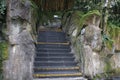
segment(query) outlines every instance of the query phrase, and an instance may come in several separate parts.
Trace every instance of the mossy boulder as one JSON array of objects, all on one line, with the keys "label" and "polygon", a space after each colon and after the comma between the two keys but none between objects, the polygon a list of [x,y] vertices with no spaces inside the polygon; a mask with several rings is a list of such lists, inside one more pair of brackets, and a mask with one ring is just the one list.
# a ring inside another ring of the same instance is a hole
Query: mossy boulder
[{"label": "mossy boulder", "polygon": [[106,42],[106,44],[109,49],[113,49],[113,47],[115,51],[120,52],[120,34],[119,36],[120,32],[120,27],[117,26],[111,23],[109,23],[109,25],[107,27],[107,34],[110,39]]}]

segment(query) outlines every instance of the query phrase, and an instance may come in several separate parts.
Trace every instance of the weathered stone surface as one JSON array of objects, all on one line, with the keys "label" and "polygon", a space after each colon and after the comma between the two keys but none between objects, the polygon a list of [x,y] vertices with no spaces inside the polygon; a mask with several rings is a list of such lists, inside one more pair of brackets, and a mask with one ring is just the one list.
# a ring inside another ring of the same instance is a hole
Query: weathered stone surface
[{"label": "weathered stone surface", "polygon": [[[11,35],[9,35],[10,44],[15,45],[13,44],[18,44],[16,45],[21,44],[28,43],[28,44],[33,42],[35,41],[31,38],[33,37],[28,37],[30,36],[30,32],[27,32],[26,28],[25,30],[23,29],[24,30],[19,29],[22,28],[20,26],[24,27],[22,26],[24,25],[19,25],[19,22],[16,26],[16,24],[14,24],[11,26],[12,32],[11,30]],[[29,25],[29,24],[28,23],[28,25]],[[27,26],[27,25],[26,24],[26,26]],[[14,30],[16,31],[13,31]]]},{"label": "weathered stone surface", "polygon": [[15,43],[13,42],[15,41],[12,41],[14,44],[12,44],[10,45],[9,54],[9,59],[5,65],[5,70],[4,68],[5,72],[5,76],[6,80],[8,79],[9,80],[32,80],[32,75],[33,61],[33,57],[35,52],[34,51],[35,47],[33,43],[33,40],[29,32],[25,30],[24,30],[20,33],[16,35],[19,35],[17,39],[16,36],[11,37],[14,39],[14,38],[16,39]]},{"label": "weathered stone surface", "polygon": [[84,38],[86,39],[83,39],[87,41],[85,43],[91,46],[92,50],[99,51],[101,50],[102,43],[101,30],[100,28],[95,26],[96,25],[90,25],[86,27],[85,30]]},{"label": "weathered stone surface", "polygon": [[20,18],[25,19],[29,21],[31,18],[30,12],[31,14],[30,9],[31,4],[30,0],[10,0],[9,3],[10,3],[9,8],[10,6],[10,16],[13,20],[14,19]]},{"label": "weathered stone surface", "polygon": [[117,54],[114,54],[110,60],[111,62],[112,68],[115,69],[120,68],[120,53],[115,53]]},{"label": "weathered stone surface", "polygon": [[8,10],[7,19],[8,21],[7,26],[9,31],[8,35],[9,41],[9,49],[8,54],[9,52],[9,58],[4,63],[4,80],[33,80],[32,72],[33,68],[33,59],[35,51],[35,47],[33,38],[34,34],[30,34],[32,33],[32,27],[35,25],[31,25],[34,23],[32,22],[31,21],[31,10],[32,12],[30,5],[31,5],[30,0],[8,0]]},{"label": "weathered stone surface", "polygon": [[84,53],[85,61],[85,74],[92,77],[99,73],[103,73],[104,67],[104,62],[100,59],[100,55],[97,53],[93,51],[92,50],[90,46],[86,45],[84,45],[84,49],[85,49]]}]

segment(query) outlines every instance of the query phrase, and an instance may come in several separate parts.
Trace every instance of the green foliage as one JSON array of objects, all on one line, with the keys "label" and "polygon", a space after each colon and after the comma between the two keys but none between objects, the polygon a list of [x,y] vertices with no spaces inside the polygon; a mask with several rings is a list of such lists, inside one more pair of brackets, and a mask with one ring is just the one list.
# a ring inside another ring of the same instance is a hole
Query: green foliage
[{"label": "green foliage", "polygon": [[108,49],[112,50],[114,42],[117,40],[119,39],[117,39],[120,33],[120,28],[112,23],[110,22],[108,22],[106,34],[103,34],[103,41],[106,46]]},{"label": "green foliage", "polygon": [[119,27],[116,25],[110,22],[109,21],[107,28],[107,30],[111,38],[113,38],[117,37],[120,33],[120,27]]},{"label": "green foliage", "polygon": [[0,0],[0,14],[5,14],[6,6],[6,0]]},{"label": "green foliage", "polygon": [[50,12],[42,11],[44,12],[41,12],[40,16],[42,25],[44,23],[48,24],[48,20],[50,20],[50,22],[53,18],[54,12],[50,11]]},{"label": "green foliage", "polygon": [[85,12],[87,12],[91,10],[101,10],[102,6],[101,7],[102,3],[102,0],[75,0],[75,7],[79,10]]},{"label": "green foliage", "polygon": [[2,80],[3,76],[2,77],[2,72],[3,70],[2,71],[3,67],[3,61],[7,59],[8,57],[8,44],[5,42],[0,42],[0,80]]},{"label": "green foliage", "polygon": [[101,16],[100,12],[97,10],[93,10],[91,11],[90,11],[85,14],[81,13],[83,12],[76,13],[79,15],[79,19],[75,19],[77,20],[75,22],[79,25],[77,35],[77,37],[81,29],[85,23],[85,22],[90,16],[95,15]]},{"label": "green foliage", "polygon": [[[40,19],[39,14],[40,13],[39,8],[35,3],[33,0],[30,0],[31,2],[32,16],[32,19],[35,19],[31,21],[33,21],[33,23],[36,23],[38,19],[39,20]],[[35,27],[34,26],[34,28],[35,28]]]},{"label": "green foliage", "polygon": [[104,13],[102,15],[106,15],[104,14],[105,12],[104,10],[107,10],[108,12],[109,17],[108,15],[108,21],[109,21],[113,24],[118,25],[116,26],[120,27],[120,22],[119,24],[120,20],[120,17],[119,19],[120,15],[120,0],[108,0],[108,4],[105,8],[106,1],[102,0],[75,0],[75,8],[78,8],[76,9],[86,13],[89,11],[93,10],[97,10],[101,12],[102,13]]},{"label": "green foliage", "polygon": [[94,10],[90,11],[82,16],[80,20],[80,26],[83,26],[84,23],[86,19],[87,19],[91,16],[93,15],[97,15],[100,16],[101,15],[99,11],[97,10]]},{"label": "green foliage", "polygon": [[115,0],[114,3],[114,5],[113,3],[111,8],[110,6],[109,13],[109,22],[117,26],[118,27],[120,27],[120,17],[119,19],[120,15],[120,0]]},{"label": "green foliage", "polygon": [[[77,34],[76,37],[78,37],[79,33],[80,33],[81,29],[83,27],[83,25],[86,25],[86,21],[88,18],[94,15],[101,16],[101,13],[98,10],[93,10],[86,13],[83,12],[78,10],[75,10],[75,11],[68,11],[68,12],[66,12],[66,14],[65,14],[67,17],[69,14],[70,16],[75,16],[73,17],[74,19],[72,19],[75,25],[76,24],[79,27],[77,28]],[[65,21],[63,21],[65,23]],[[72,14],[72,15],[71,14]]]}]

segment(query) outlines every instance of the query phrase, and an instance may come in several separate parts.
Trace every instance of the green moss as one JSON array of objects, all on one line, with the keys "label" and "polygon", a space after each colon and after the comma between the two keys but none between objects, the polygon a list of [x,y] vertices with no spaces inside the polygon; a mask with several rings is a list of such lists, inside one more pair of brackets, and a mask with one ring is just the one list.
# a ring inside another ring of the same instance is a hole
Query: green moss
[{"label": "green moss", "polygon": [[100,74],[96,74],[96,76],[94,76],[93,80],[98,80],[102,78],[103,76]]},{"label": "green moss", "polygon": [[120,74],[120,68],[114,68],[116,69],[112,69],[108,72],[106,72],[102,75],[107,78],[114,76],[113,77],[115,76],[119,76]]},{"label": "green moss", "polygon": [[2,80],[3,76],[2,75],[2,70],[3,72],[2,67],[3,67],[2,62],[8,58],[8,43],[6,42],[0,42],[0,80]]},{"label": "green moss", "polygon": [[[107,27],[106,35],[108,36],[106,42],[105,40],[106,47],[110,50],[112,50],[113,46],[113,43],[117,42],[120,42],[120,41],[116,41],[119,40],[117,38],[119,37],[120,31],[120,27],[117,26],[111,23],[109,23]],[[120,44],[120,43],[117,43],[119,44]]]},{"label": "green moss", "polygon": [[111,23],[109,23],[107,27],[107,34],[109,34],[111,38],[114,38],[118,36],[120,32],[120,27],[117,26]]},{"label": "green moss", "polygon": [[2,57],[0,59],[3,59],[4,60],[8,58],[8,43],[6,42],[1,42],[0,45],[0,55],[1,53],[0,57]]},{"label": "green moss", "polygon": [[105,78],[112,76],[114,72],[112,68],[112,66],[108,58],[106,58],[105,61],[106,65],[105,63],[104,72],[104,77],[107,77]]},{"label": "green moss", "polygon": [[105,66],[104,69],[105,72],[110,72],[112,68],[110,63],[111,62],[107,61]]},{"label": "green moss", "polygon": [[120,68],[117,68],[112,70],[113,72],[113,76],[119,76],[120,74]]},{"label": "green moss", "polygon": [[106,62],[106,65],[104,69],[105,72],[100,74],[96,74],[93,79],[94,80],[101,80],[102,78],[106,78],[106,79],[113,76],[114,77],[115,76],[119,76],[120,72],[120,68],[112,69],[111,64],[108,62]]}]

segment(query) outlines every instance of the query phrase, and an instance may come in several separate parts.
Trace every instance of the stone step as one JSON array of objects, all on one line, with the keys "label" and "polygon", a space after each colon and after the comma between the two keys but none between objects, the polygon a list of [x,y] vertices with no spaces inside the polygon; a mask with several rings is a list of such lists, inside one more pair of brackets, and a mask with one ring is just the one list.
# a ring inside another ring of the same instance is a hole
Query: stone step
[{"label": "stone step", "polygon": [[40,52],[36,51],[36,54],[74,54],[70,52]]},{"label": "stone step", "polygon": [[56,48],[54,49],[59,48],[70,48],[70,46],[68,45],[56,44],[36,44],[36,48]]},{"label": "stone step", "polygon": [[73,57],[58,57],[60,56],[56,57],[40,57],[36,56],[35,59],[35,61],[74,61],[76,59]]},{"label": "stone step", "polygon": [[38,37],[38,42],[36,42],[36,52],[34,60],[34,69],[33,67],[34,72],[33,76],[34,78],[38,78],[42,80],[43,79],[47,78],[51,79],[52,78],[57,78],[54,80],[57,80],[59,78],[74,78],[81,77],[82,75],[79,70],[81,69],[77,66],[77,62],[75,60],[74,54],[72,53],[71,52],[70,44],[66,38],[66,34],[64,32],[60,31],[61,32],[57,31],[51,30],[53,31],[46,30],[48,31],[40,31]]},{"label": "stone step", "polygon": [[37,48],[36,49],[36,50],[45,49],[54,49],[58,50],[59,49],[64,49],[62,50],[67,49],[71,50],[71,48],[69,47],[46,47],[42,46]]},{"label": "stone step", "polygon": [[34,74],[32,75],[36,78],[47,78],[45,77],[49,78],[60,77],[79,77],[83,75],[80,73],[70,73],[64,74],[66,73],[62,74],[55,74],[57,73],[51,74],[42,74],[36,73],[38,74]]},{"label": "stone step", "polygon": [[35,50],[38,52],[71,52],[71,49],[38,49],[40,50]]},{"label": "stone step", "polygon": [[39,43],[40,42],[51,41],[60,41],[61,42],[62,41],[67,42],[67,39],[58,37],[59,38],[55,37],[42,37],[37,39]]},{"label": "stone step", "polygon": [[48,74],[52,73],[50,74],[57,73],[55,74],[62,73],[60,74],[65,73],[70,73],[77,72],[75,73],[79,72],[79,67],[77,68],[73,67],[69,68],[65,67],[66,68],[44,68],[38,67],[40,68],[36,67],[38,68],[35,67],[34,69],[34,73],[38,73],[41,74],[39,73],[44,74]]},{"label": "stone step", "polygon": [[36,56],[39,57],[59,57],[57,56],[62,57],[71,57],[75,56],[71,53],[47,53],[43,52],[45,53],[36,53]]},{"label": "stone step", "polygon": [[65,35],[59,35],[53,34],[55,35],[45,34],[41,34],[43,35],[39,35],[37,36],[38,40],[40,38],[46,38],[44,39],[51,38],[62,39],[66,39]]},{"label": "stone step", "polygon": [[39,31],[39,34],[47,34],[52,35],[61,34],[65,35],[65,32],[61,31],[60,32],[54,31]]},{"label": "stone step", "polygon": [[35,61],[34,64],[34,66],[76,66],[78,64],[76,62],[72,61]]},{"label": "stone step", "polygon": [[50,35],[65,35],[65,33],[61,31],[60,32],[54,31],[39,31],[39,35],[45,34]]},{"label": "stone step", "polygon": [[38,38],[46,37],[50,37],[48,38],[53,37],[62,38],[66,38],[66,35],[60,34],[56,34],[52,35],[48,34],[40,34],[39,33]]},{"label": "stone step", "polygon": [[34,67],[34,71],[35,70],[48,71],[54,71],[59,70],[57,71],[62,70],[60,71],[69,70],[75,70],[79,71],[80,68],[78,66],[72,67],[51,67],[45,66],[43,67]]},{"label": "stone step", "polygon": [[42,48],[36,48],[36,50],[72,50],[69,48],[56,48],[56,49],[48,47],[49,48],[40,47]]},{"label": "stone step", "polygon": [[63,77],[65,78],[61,77],[56,77],[58,78],[36,78],[32,80],[89,80],[83,77]]},{"label": "stone step", "polygon": [[69,42],[36,42],[37,46],[39,43],[39,45],[43,44],[48,45],[69,45]]},{"label": "stone step", "polygon": [[41,70],[34,70],[34,73],[37,74],[67,74],[72,73],[70,74],[75,73],[79,73],[79,70],[63,70],[65,71],[61,70],[43,70],[45,71]]}]

